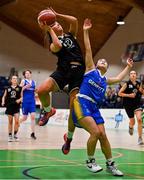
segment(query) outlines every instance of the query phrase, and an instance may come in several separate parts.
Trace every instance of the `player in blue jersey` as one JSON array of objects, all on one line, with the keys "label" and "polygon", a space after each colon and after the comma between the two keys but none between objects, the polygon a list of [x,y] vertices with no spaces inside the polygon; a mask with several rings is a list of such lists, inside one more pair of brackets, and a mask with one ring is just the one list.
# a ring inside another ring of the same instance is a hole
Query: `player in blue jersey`
[{"label": "player in blue jersey", "polygon": [[23,72],[24,79],[21,81],[20,85],[22,88],[22,108],[23,118],[22,116],[21,122],[25,121],[26,119],[27,121],[28,115],[30,112],[31,124],[31,129],[32,133],[31,134],[31,138],[36,139],[35,132],[35,114],[36,110],[35,95],[35,90],[36,86],[35,81],[31,79],[31,74],[33,73],[29,70],[27,70]]},{"label": "player in blue jersey", "polygon": [[[49,93],[52,92],[56,91],[63,90],[66,85],[68,85],[68,91],[70,99],[69,98],[70,110],[71,108],[72,110],[73,100],[78,92],[83,76],[85,69],[84,61],[80,46],[79,45],[76,38],[78,29],[78,21],[76,17],[68,15],[61,14],[56,12],[53,9],[53,11],[56,15],[57,19],[59,18],[65,21],[69,26],[69,30],[66,34],[63,30],[62,26],[57,22],[51,27],[46,25],[42,23],[38,25],[44,30],[45,34],[45,43],[50,50],[58,59],[57,67],[55,71],[51,74],[49,78],[44,81],[38,88],[38,91],[39,97],[42,103],[43,109],[44,107],[45,112],[44,116],[40,119],[39,124],[41,126],[45,125],[48,121],[51,116],[55,114],[55,110],[51,106],[50,101],[50,97]],[[73,134],[75,127],[72,120],[71,116],[71,109],[68,122],[68,131],[67,135],[70,140],[72,139]],[[63,148],[63,153],[70,151],[68,146],[68,150],[66,146],[66,149]]]},{"label": "player in blue jersey", "polygon": [[111,84],[120,82],[125,76],[133,65],[133,61],[130,59],[127,60],[127,65],[123,71],[116,76],[112,78],[107,78],[106,79],[105,74],[108,68],[108,64],[106,60],[104,59],[99,59],[96,65],[94,64],[89,37],[89,30],[92,26],[91,21],[87,18],[84,22],[83,28],[84,34],[84,41],[86,52],[85,58],[86,70],[84,76],[83,81],[81,85],[80,90],[75,99],[74,102],[73,120],[76,127],[81,127],[87,131],[90,135],[90,136],[87,142],[87,151],[88,159],[86,162],[87,167],[89,171],[94,172],[98,172],[102,170],[102,169],[103,168],[96,164],[94,155],[96,147],[97,142],[99,139],[102,151],[104,154],[106,159],[106,163],[107,171],[111,173],[115,176],[123,176],[122,172],[116,168],[115,164],[112,158],[111,148],[105,132],[104,124],[104,120],[99,110],[99,106],[102,102],[103,98],[104,98],[107,85],[107,84]]}]

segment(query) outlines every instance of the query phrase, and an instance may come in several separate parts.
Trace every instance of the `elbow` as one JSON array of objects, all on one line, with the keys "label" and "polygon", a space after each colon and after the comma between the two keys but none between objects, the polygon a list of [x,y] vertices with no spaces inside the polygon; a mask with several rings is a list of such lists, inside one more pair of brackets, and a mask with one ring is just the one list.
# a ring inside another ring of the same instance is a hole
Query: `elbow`
[{"label": "elbow", "polygon": [[72,21],[74,22],[78,22],[78,19],[75,17],[73,17]]},{"label": "elbow", "polygon": [[62,48],[62,44],[61,43],[57,43],[56,46],[59,50],[60,49]]},{"label": "elbow", "polygon": [[62,47],[62,44],[58,42],[55,42],[51,44],[50,47],[50,51],[55,52],[59,51]]},{"label": "elbow", "polygon": [[53,48],[51,50],[53,51],[54,49],[54,53],[55,52],[59,51],[62,47],[63,46],[59,43],[55,43]]},{"label": "elbow", "polygon": [[76,25],[78,25],[78,19],[75,17],[74,16],[71,20],[71,24]]},{"label": "elbow", "polygon": [[116,76],[116,83],[118,83],[122,81],[124,79],[118,76],[117,78]]}]

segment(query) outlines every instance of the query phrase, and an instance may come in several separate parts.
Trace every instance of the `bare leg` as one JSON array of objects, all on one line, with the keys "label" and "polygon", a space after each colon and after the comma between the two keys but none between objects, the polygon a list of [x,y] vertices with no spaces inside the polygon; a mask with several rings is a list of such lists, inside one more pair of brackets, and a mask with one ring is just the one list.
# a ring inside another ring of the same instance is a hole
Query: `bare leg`
[{"label": "bare leg", "polygon": [[34,134],[35,130],[35,112],[33,112],[30,114],[31,120],[31,130]]},{"label": "bare leg", "polygon": [[15,123],[14,126],[14,132],[17,133],[18,132],[19,124],[19,113],[16,113],[14,116]]},{"label": "bare leg", "polygon": [[111,147],[105,132],[105,129],[103,124],[102,124],[98,125],[98,126],[100,133],[100,138],[99,139],[102,151],[105,156],[106,159],[111,159],[112,157]]},{"label": "bare leg", "polygon": [[100,166],[96,164],[94,155],[95,153],[96,145],[98,140],[100,136],[99,128],[98,127],[96,123],[92,117],[88,116],[86,117],[85,117],[79,120],[79,124],[90,134],[90,136],[87,142],[87,152],[88,160],[86,161],[87,169],[92,172],[97,173],[95,172],[99,172],[103,170]]},{"label": "bare leg", "polygon": [[50,92],[53,92],[58,90],[59,89],[54,79],[50,77],[42,83],[38,88],[37,93],[38,91],[38,95],[42,104],[43,110],[44,108],[44,113],[42,117],[40,117],[39,122],[38,121],[39,126],[43,126],[46,125],[50,117],[54,115],[56,112],[56,110],[55,109],[51,107],[50,94]]},{"label": "bare leg", "polygon": [[[70,111],[68,121],[68,132],[71,132],[73,135],[75,128],[72,118],[73,105],[74,97],[75,99],[77,92],[78,94],[78,91],[80,90],[77,89],[73,90],[70,94],[70,106],[69,104],[70,108]],[[71,137],[67,136],[69,137],[67,138],[73,138]]]},{"label": "bare leg", "polygon": [[129,127],[132,128],[134,127],[135,123],[135,119],[134,118],[130,118],[129,121]]},{"label": "bare leg", "polygon": [[18,136],[17,138],[17,134],[19,127],[19,113],[16,113],[14,116],[15,123],[14,126],[14,139],[15,141],[19,141]]},{"label": "bare leg", "polygon": [[86,118],[81,118],[83,119],[79,120],[79,124],[88,132],[89,132],[90,136],[87,142],[87,155],[90,156],[94,156],[96,145],[97,141],[99,138],[100,134],[99,129],[97,125],[93,119],[92,117],[84,117]]},{"label": "bare leg", "polygon": [[28,115],[23,115],[21,119],[20,118],[20,123],[21,123],[27,120]]},{"label": "bare leg", "polygon": [[13,116],[12,115],[8,115],[8,133],[11,134],[12,134],[13,124]]},{"label": "bare leg", "polygon": [[38,88],[37,92],[43,107],[49,107],[50,105],[50,94],[49,94],[50,92],[58,90],[58,88],[55,82],[52,78],[49,78],[43,82]]},{"label": "bare leg", "polygon": [[123,176],[123,173],[119,170],[116,168],[115,163],[112,159],[112,154],[110,144],[106,135],[104,126],[105,125],[102,124],[98,125],[98,126],[100,133],[100,137],[99,139],[102,151],[105,156],[106,160],[106,167],[108,168],[106,168],[108,172],[110,172],[112,175],[117,176]]},{"label": "bare leg", "polygon": [[137,117],[138,129],[138,136],[141,137],[142,137],[142,110],[137,110],[136,112],[135,110],[136,119]]},{"label": "bare leg", "polygon": [[68,121],[68,130],[67,134],[64,134],[64,140],[65,142],[62,147],[62,151],[64,154],[68,154],[70,150],[70,146],[73,136],[73,135],[75,128],[72,118],[73,105],[74,97],[75,99],[77,92],[78,94],[78,89],[73,90],[70,94],[70,104],[69,102],[70,106],[69,104],[70,108],[70,111]]}]

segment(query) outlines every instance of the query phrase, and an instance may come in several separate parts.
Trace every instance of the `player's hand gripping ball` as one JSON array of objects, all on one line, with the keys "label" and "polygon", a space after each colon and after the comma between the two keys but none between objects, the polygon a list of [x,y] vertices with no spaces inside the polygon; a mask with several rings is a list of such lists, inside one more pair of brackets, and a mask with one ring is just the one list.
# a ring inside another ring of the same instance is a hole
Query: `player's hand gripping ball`
[{"label": "player's hand gripping ball", "polygon": [[45,24],[45,23],[49,26],[55,25],[54,24],[56,20],[56,16],[55,14],[52,10],[48,9],[45,9],[47,10],[43,10],[38,14],[38,18],[37,18],[39,25],[41,23]]}]

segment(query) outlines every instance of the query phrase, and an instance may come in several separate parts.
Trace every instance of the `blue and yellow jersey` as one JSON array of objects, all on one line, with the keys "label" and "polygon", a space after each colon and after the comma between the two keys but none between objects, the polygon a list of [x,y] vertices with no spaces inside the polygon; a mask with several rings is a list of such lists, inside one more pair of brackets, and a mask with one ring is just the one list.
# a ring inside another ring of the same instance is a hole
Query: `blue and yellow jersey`
[{"label": "blue and yellow jersey", "polygon": [[101,104],[103,99],[105,95],[107,85],[106,78],[106,77],[101,75],[100,71],[97,69],[93,69],[95,70],[92,70],[84,74],[83,82],[82,83],[80,88],[80,92],[79,93],[83,95],[85,95],[93,99],[96,103]]}]

